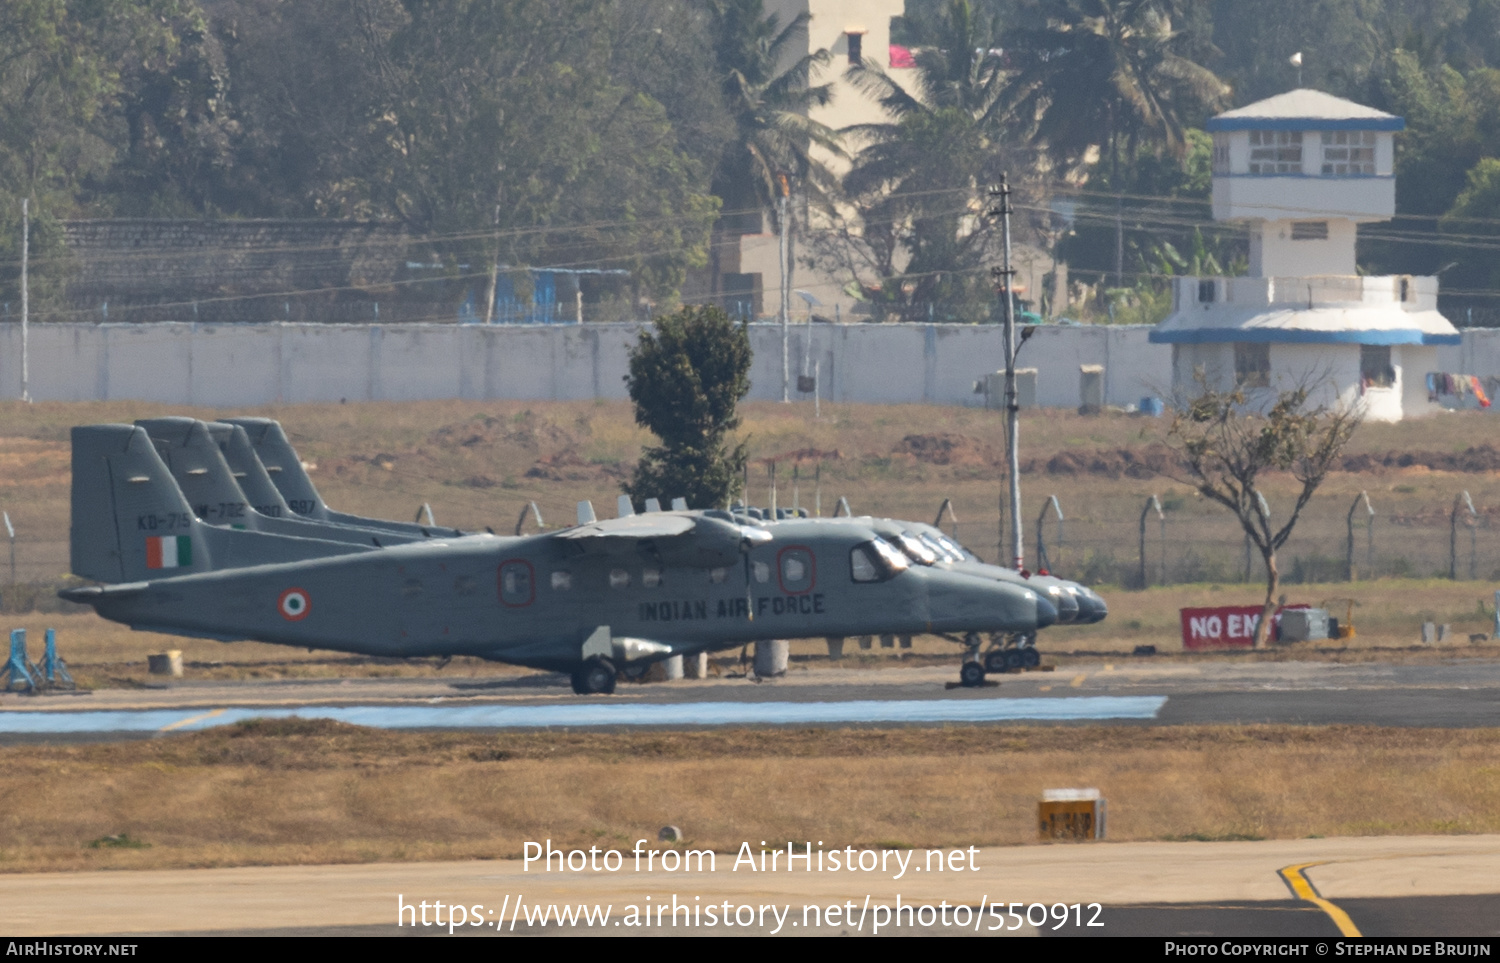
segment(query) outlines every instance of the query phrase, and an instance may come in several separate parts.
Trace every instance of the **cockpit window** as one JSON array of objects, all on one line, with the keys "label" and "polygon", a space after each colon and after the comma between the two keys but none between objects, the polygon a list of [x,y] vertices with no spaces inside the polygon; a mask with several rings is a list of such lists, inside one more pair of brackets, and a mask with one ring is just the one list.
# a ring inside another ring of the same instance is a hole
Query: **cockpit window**
[{"label": "cockpit window", "polygon": [[931,535],[927,533],[922,533],[920,537],[923,543],[935,553],[937,554],[942,561],[949,562],[953,562],[962,561],[961,557],[951,552],[936,539]]},{"label": "cockpit window", "polygon": [[872,541],[861,544],[851,550],[851,576],[854,582],[876,582],[888,580],[909,567],[906,557],[880,538],[876,538]]},{"label": "cockpit window", "polygon": [[962,560],[974,560],[975,557],[959,543],[945,535],[938,535],[937,537],[943,546]]},{"label": "cockpit window", "polygon": [[929,566],[935,563],[938,559],[938,554],[918,539],[910,535],[903,533],[894,537],[893,541],[911,560],[919,564]]}]

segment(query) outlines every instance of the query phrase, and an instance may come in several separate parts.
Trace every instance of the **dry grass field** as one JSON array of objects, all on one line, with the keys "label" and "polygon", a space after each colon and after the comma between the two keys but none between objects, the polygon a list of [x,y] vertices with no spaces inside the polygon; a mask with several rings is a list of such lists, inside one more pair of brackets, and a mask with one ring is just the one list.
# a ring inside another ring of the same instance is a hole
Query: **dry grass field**
[{"label": "dry grass field", "polygon": [[1293,838],[1346,835],[1500,832],[1500,732],[1279,727],[1223,728],[979,727],[879,730],[743,730],[642,734],[427,734],[382,732],[321,721],[284,720],[134,742],[2,749],[0,872],[515,857],[526,839],[626,848],[667,822],[684,827],[689,845],[732,852],[743,839],[921,846],[1022,844],[1035,842],[1035,806],[1042,788],[1097,785],[1109,801],[1109,836],[1115,840]]}]

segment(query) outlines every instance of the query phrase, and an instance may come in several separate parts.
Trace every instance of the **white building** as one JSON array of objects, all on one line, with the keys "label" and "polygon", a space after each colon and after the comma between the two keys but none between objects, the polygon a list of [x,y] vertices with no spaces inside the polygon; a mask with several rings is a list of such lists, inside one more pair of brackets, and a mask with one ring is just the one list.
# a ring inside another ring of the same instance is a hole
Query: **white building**
[{"label": "white building", "polygon": [[[763,11],[785,26],[804,13],[809,15],[806,31],[799,31],[783,54],[782,70],[811,53],[827,49],[831,59],[808,79],[811,85],[831,84],[831,102],[811,109],[808,117],[834,130],[861,124],[887,123],[890,119],[879,102],[850,83],[845,73],[850,66],[865,63],[876,65],[904,84],[912,69],[892,62],[890,28],[892,19],[903,15],[905,0],[765,0]],[[725,220],[715,234],[709,267],[691,273],[683,296],[688,300],[713,298],[735,314],[770,318],[778,313],[781,278],[779,238],[772,232],[769,217],[756,214]],[[794,263],[787,288],[807,291],[820,301],[819,315],[847,317],[857,302],[843,291],[844,279],[812,272]],[[841,176],[849,169],[847,160],[828,156],[829,167]],[[800,319],[808,309],[802,300],[793,298],[794,314]]]},{"label": "white building", "polygon": [[1427,398],[1426,373],[1438,370],[1437,346],[1460,344],[1459,332],[1436,311],[1437,277],[1358,276],[1355,258],[1357,224],[1389,220],[1394,214],[1393,137],[1405,124],[1401,118],[1317,91],[1300,89],[1218,115],[1206,125],[1213,136],[1213,215],[1216,220],[1244,223],[1250,231],[1250,276],[1234,278],[1173,278],[1173,313],[1151,333],[1151,342],[1172,344],[1173,391],[1190,397],[1199,371],[1216,387],[1279,390],[1305,382],[1349,405],[1363,404],[1370,420],[1391,421],[1441,410]]}]

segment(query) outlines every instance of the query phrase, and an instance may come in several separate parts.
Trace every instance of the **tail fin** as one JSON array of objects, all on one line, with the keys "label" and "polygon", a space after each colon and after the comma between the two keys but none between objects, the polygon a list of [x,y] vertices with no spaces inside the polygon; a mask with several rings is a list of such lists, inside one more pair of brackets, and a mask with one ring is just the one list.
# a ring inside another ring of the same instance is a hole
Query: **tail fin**
[{"label": "tail fin", "polygon": [[254,527],[247,498],[236,481],[220,450],[203,422],[187,417],[163,417],[137,420],[135,424],[147,432],[178,487],[197,517],[215,525]]},{"label": "tail fin", "polygon": [[459,530],[365,517],[334,511],[321,498],[279,423],[270,419],[251,417],[221,418],[224,423],[237,426],[245,431],[253,448],[273,483],[293,512],[309,518],[341,525],[369,528],[420,538],[460,536],[465,533]]},{"label": "tail fin", "polygon": [[148,579],[156,575],[206,571],[211,567],[207,548],[192,510],[144,430],[131,425],[93,425],[72,429],[72,475],[70,548],[72,573],[93,580],[113,583]]},{"label": "tail fin", "polygon": [[238,426],[244,429],[257,455],[272,481],[291,509],[298,514],[323,519],[328,510],[289,442],[280,424],[272,419],[248,417],[220,419],[226,423]]},{"label": "tail fin", "polygon": [[222,422],[209,422],[207,427],[213,439],[218,445],[236,480],[256,511],[269,517],[288,518],[294,517],[282,494],[276,488],[265,468],[257,456],[246,432],[242,427]]},{"label": "tail fin", "polygon": [[325,558],[330,554],[366,550],[354,545],[339,546],[323,541],[212,527],[201,523],[144,429],[133,425],[94,425],[72,429],[72,520],[70,534],[71,567],[75,575],[107,583],[145,581],[197,572]]}]

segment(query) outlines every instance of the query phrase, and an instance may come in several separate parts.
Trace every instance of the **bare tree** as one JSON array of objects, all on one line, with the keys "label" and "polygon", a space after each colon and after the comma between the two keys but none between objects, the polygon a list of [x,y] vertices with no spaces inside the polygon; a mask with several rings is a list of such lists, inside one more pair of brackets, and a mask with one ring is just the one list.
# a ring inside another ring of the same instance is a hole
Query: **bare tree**
[{"label": "bare tree", "polygon": [[[1242,388],[1225,391],[1210,387],[1206,378],[1199,375],[1200,396],[1176,408],[1167,442],[1181,456],[1182,480],[1235,515],[1252,544],[1258,549],[1266,565],[1267,587],[1262,615],[1255,630],[1254,646],[1262,647],[1276,604],[1279,575],[1275,554],[1292,532],[1300,513],[1335,464],[1363,419],[1363,406],[1311,403],[1312,390],[1307,383],[1278,393],[1268,408],[1249,404]],[[1292,508],[1279,528],[1274,526],[1261,488],[1266,473],[1288,471],[1301,486]]]}]

